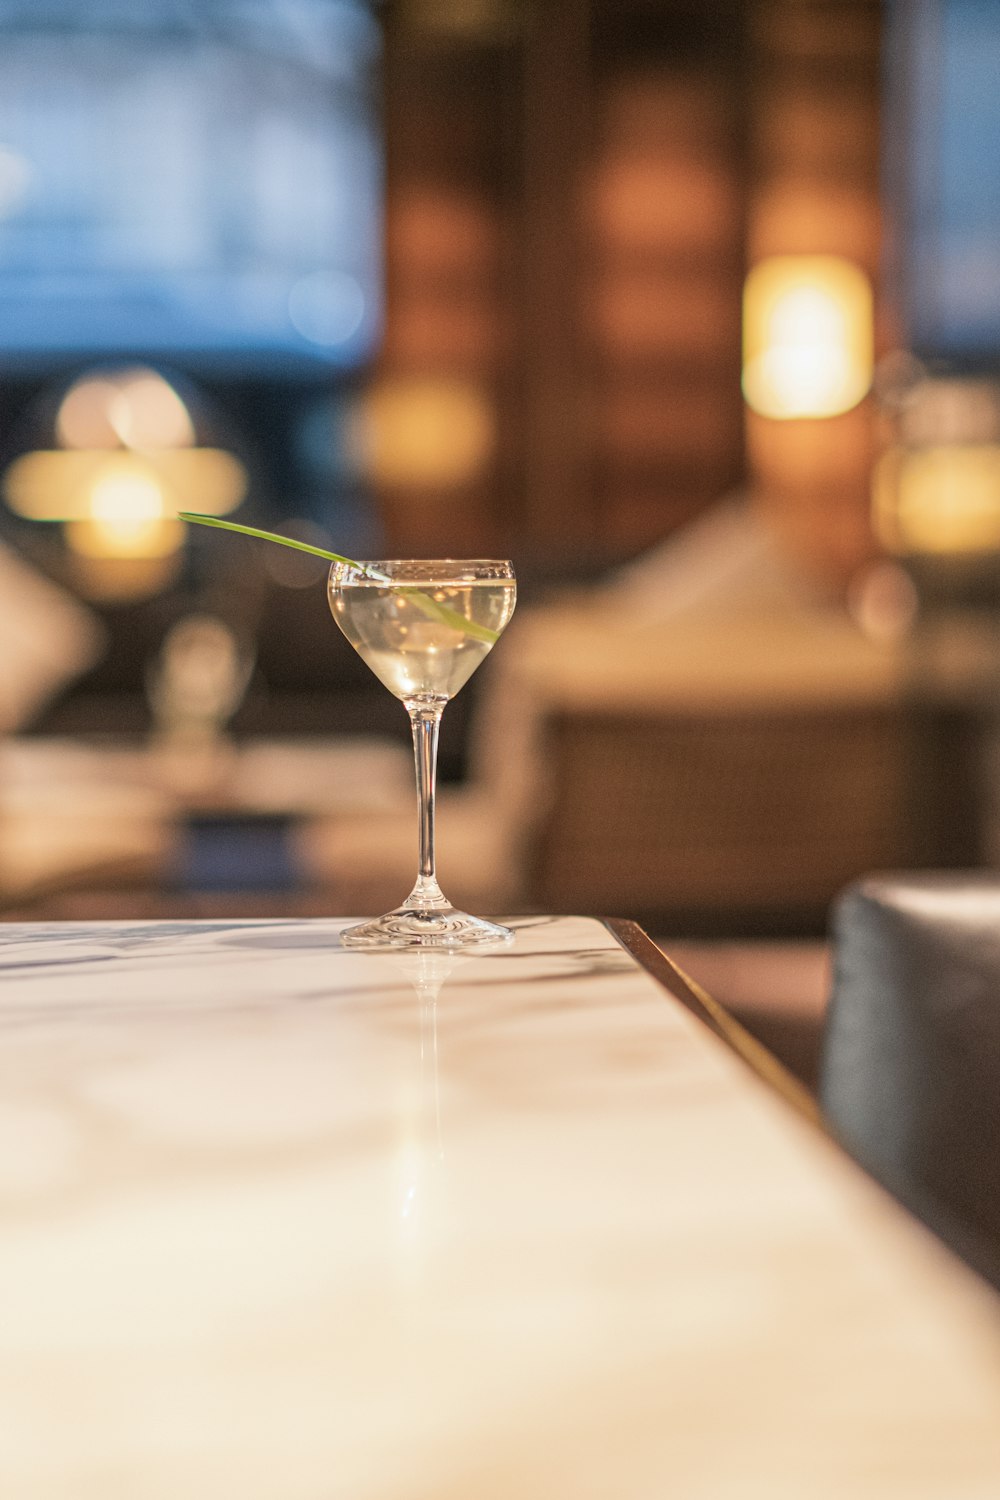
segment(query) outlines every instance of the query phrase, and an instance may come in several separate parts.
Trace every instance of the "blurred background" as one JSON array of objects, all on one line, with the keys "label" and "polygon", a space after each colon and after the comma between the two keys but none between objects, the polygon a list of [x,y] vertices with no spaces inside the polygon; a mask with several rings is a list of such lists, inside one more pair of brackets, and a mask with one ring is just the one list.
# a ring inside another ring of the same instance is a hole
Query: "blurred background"
[{"label": "blurred background", "polygon": [[354,556],[511,556],[521,581],[518,611],[502,645],[444,716],[439,843],[442,883],[452,898],[485,911],[579,911],[635,917],[669,940],[816,937],[842,884],[872,868],[996,864],[1000,847],[1000,8],[980,0],[233,0],[0,0],[0,898],[5,916],[363,913],[396,904],[413,880],[415,817],[406,715],[342,641],[326,610],[323,563],[175,520],[183,507],[281,531]]}]

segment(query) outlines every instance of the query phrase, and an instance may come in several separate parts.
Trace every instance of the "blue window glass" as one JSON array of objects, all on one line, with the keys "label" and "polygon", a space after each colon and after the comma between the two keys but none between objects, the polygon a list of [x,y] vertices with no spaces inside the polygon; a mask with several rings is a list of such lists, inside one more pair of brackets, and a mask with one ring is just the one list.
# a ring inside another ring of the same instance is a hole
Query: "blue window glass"
[{"label": "blue window glass", "polygon": [[897,254],[903,281],[906,322],[911,343],[917,354],[963,367],[1000,365],[1000,4],[997,0],[896,0],[890,13],[889,98],[886,126],[890,198],[895,209]]},{"label": "blue window glass", "polygon": [[380,33],[371,5],[355,0],[0,0],[0,368],[30,367],[60,355],[182,357],[188,362],[295,373],[354,369],[369,356],[378,337],[381,314],[380,210],[382,167],[375,89]]}]

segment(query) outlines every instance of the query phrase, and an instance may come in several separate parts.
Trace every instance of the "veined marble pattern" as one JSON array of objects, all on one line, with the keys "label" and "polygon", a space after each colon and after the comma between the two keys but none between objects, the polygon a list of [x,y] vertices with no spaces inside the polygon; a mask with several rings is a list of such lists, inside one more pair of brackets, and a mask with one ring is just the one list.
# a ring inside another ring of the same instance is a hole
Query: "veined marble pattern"
[{"label": "veined marble pattern", "polygon": [[511,948],[464,958],[352,953],[337,946],[338,921],[7,925],[0,932],[0,1495],[16,1500],[696,1500],[994,1500],[1000,1492],[1000,1304],[644,972],[597,921],[523,918]]}]

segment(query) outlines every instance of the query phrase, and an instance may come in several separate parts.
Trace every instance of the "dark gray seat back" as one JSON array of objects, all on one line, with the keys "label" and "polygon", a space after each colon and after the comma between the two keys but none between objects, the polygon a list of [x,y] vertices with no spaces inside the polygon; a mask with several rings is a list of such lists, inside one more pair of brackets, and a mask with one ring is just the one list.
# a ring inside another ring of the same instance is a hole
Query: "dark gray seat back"
[{"label": "dark gray seat back", "polygon": [[834,981],[823,1046],[820,1091],[825,1118],[844,1146],[883,1184],[965,1258],[1000,1287],[1000,875],[954,872],[872,877],[850,887],[837,902],[833,916]]}]

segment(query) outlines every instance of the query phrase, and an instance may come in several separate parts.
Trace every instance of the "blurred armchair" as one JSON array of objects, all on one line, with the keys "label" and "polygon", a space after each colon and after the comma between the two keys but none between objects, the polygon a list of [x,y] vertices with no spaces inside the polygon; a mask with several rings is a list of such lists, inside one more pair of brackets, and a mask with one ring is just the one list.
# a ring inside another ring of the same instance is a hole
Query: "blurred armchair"
[{"label": "blurred armchair", "polygon": [[[757,552],[744,552],[745,573],[733,570],[696,598],[667,548],[661,564],[581,601],[528,614],[505,645],[510,672],[520,676],[520,690],[510,694],[514,714],[531,717],[536,790],[525,886],[534,907],[632,915],[661,935],[819,934],[836,892],[867,869],[957,863],[969,823],[967,788],[970,736],[964,711],[915,694],[908,652],[896,643],[866,637],[843,608],[787,581]],[[731,561],[739,538],[720,538]],[[709,572],[705,558],[693,572]]]},{"label": "blurred armchair", "polygon": [[[69,803],[49,763],[40,766],[28,786],[14,769],[18,756],[11,737],[24,728],[58,691],[92,666],[104,650],[104,630],[90,610],[7,547],[0,545],[0,858],[0,907],[9,905],[35,893],[90,877],[94,869],[134,872],[137,862],[145,866],[145,853],[135,835],[132,811],[119,796],[97,801],[85,794]],[[145,806],[140,821],[145,832],[149,822]]]},{"label": "blurred armchair", "polygon": [[[835,893],[870,868],[958,863],[968,823],[966,709],[915,694],[910,654],[895,641],[867,637],[840,604],[825,597],[788,561],[746,505],[729,501],[603,584],[519,611],[480,677],[467,785],[445,789],[439,798],[441,883],[455,902],[485,911],[568,911],[635,917],[659,935],[821,933]],[[364,911],[394,904],[412,884],[415,856],[414,803],[411,791],[403,804],[375,820],[328,820],[309,829],[302,843],[302,863],[342,911]]]},{"label": "blurred armchair", "polygon": [[92,666],[104,649],[104,630],[90,610],[4,545],[0,546],[0,737],[23,728],[58,690]]}]

